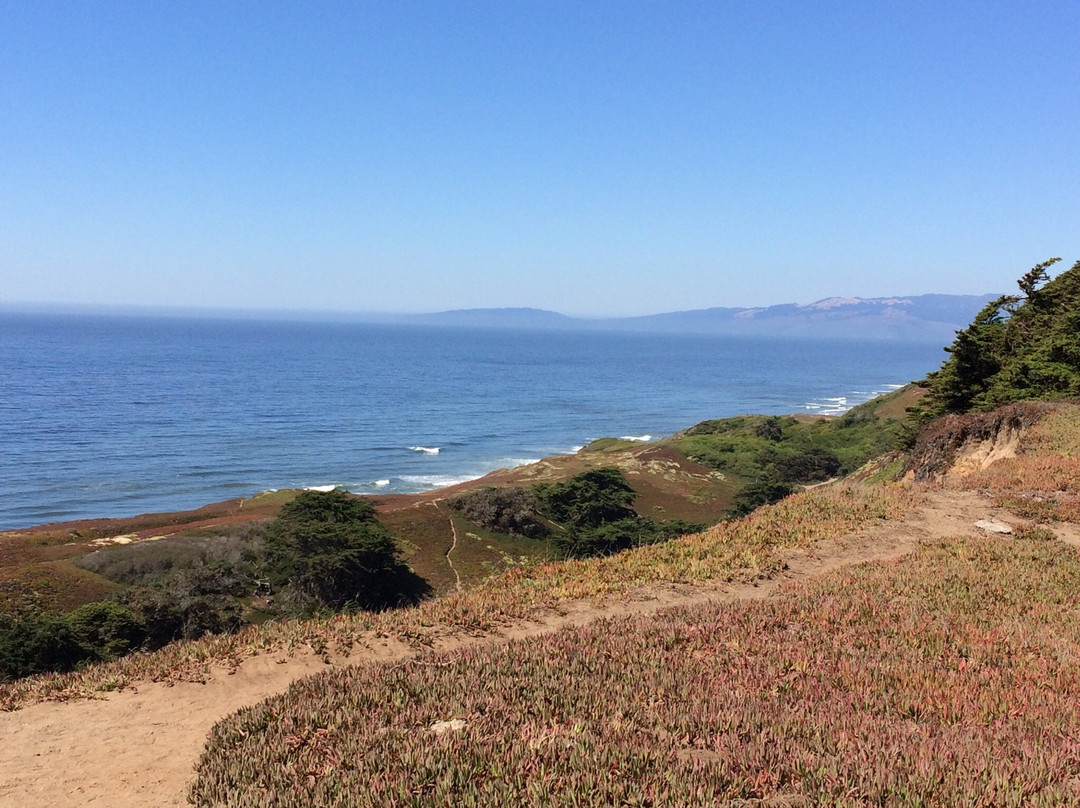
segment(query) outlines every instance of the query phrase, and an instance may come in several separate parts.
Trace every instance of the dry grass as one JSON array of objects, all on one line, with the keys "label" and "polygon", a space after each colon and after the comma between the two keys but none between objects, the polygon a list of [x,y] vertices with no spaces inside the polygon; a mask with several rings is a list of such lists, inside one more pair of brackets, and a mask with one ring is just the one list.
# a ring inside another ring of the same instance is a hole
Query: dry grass
[{"label": "dry grass", "polygon": [[343,650],[371,635],[390,635],[421,644],[438,633],[487,631],[514,621],[540,617],[566,602],[606,596],[656,582],[695,583],[719,580],[750,579],[772,575],[783,566],[779,550],[786,547],[804,547],[824,539],[838,537],[881,520],[901,516],[914,503],[914,494],[896,486],[874,486],[818,488],[763,509],[741,520],[721,524],[702,533],[600,559],[515,568],[466,591],[425,602],[418,607],[375,614],[365,613],[340,615],[323,620],[279,622],[251,628],[234,635],[209,637],[198,641],[174,644],[152,654],[136,654],[112,663],[69,674],[48,675],[0,686],[0,706],[10,710],[35,701],[81,697],[143,681],[203,680],[215,666],[232,666],[257,653],[286,653],[294,649]]},{"label": "dry grass", "polygon": [[[718,806],[756,799],[772,805],[893,806],[1059,806],[1080,804],[1080,622],[1080,557],[1062,544],[984,538],[927,545],[900,562],[862,566],[797,589],[779,599],[673,611],[656,617],[611,621],[497,649],[477,647],[401,665],[350,668],[314,677],[219,724],[212,734],[190,794],[196,806],[559,806]],[[460,727],[437,735],[431,727],[458,718]]]}]

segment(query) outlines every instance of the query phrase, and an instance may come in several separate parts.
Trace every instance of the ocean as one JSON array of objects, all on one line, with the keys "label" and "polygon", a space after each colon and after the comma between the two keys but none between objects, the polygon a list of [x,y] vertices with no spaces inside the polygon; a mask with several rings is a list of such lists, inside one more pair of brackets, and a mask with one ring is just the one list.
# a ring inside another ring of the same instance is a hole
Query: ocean
[{"label": "ocean", "polygon": [[749,413],[838,412],[922,376],[939,366],[946,354],[934,344],[873,341],[828,341],[685,335],[503,330],[421,326],[0,312],[0,530],[49,522],[184,509],[271,489],[341,486],[358,493],[408,493],[443,486],[554,454],[571,452],[598,437],[658,438],[706,419]]}]

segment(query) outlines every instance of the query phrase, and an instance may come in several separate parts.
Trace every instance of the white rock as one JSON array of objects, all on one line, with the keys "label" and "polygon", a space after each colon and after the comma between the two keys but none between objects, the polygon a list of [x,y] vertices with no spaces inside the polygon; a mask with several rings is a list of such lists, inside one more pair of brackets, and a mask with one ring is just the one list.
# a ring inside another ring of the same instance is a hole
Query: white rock
[{"label": "white rock", "polygon": [[1014,531],[1011,526],[993,519],[983,519],[974,523],[975,527],[988,532],[1000,534],[1010,534]]},{"label": "white rock", "polygon": [[462,719],[455,718],[447,721],[439,721],[432,724],[429,730],[436,735],[441,735],[450,731],[458,731],[462,730],[467,726],[467,722]]}]

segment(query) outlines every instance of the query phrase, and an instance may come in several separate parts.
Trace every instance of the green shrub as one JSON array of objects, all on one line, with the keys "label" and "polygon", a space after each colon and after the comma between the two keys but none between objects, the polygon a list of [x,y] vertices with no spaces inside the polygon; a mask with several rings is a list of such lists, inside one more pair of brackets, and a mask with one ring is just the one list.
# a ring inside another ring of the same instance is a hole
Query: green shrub
[{"label": "green shrub", "polygon": [[813,447],[804,451],[800,451],[794,454],[777,458],[766,467],[766,474],[784,483],[818,482],[828,480],[838,473],[842,464],[836,453],[826,448]]},{"label": "green shrub", "polygon": [[794,489],[787,483],[765,480],[760,480],[748,484],[736,494],[733,506],[728,513],[728,518],[738,518],[752,512],[761,506],[778,502],[793,493]]},{"label": "green shrub", "polygon": [[267,575],[276,592],[296,611],[310,612],[325,608],[355,608],[378,609],[416,600],[423,585],[397,557],[398,552],[390,533],[379,523],[372,504],[340,490],[328,491],[305,491],[283,507],[277,519],[270,524],[265,533],[266,565]]},{"label": "green shrub", "polygon": [[680,536],[699,532],[704,529],[705,525],[677,520],[660,523],[645,517],[635,516],[588,528],[577,528],[551,535],[552,554],[559,559],[578,559],[610,555],[637,547],[666,541]]},{"label": "green shrub", "polygon": [[636,515],[630,506],[636,495],[621,470],[611,467],[602,467],[583,472],[559,483],[538,485],[534,489],[544,511],[556,522],[569,529],[594,528],[607,523],[631,518]]},{"label": "green shrub", "polygon": [[8,681],[40,673],[70,671],[82,662],[96,657],[95,653],[81,644],[69,623],[62,618],[49,615],[25,616],[21,618],[0,614],[0,681]]},{"label": "green shrub", "polygon": [[673,440],[674,448],[687,457],[704,465],[746,480],[764,479],[789,484],[801,484],[817,482],[854,471],[871,459],[897,447],[903,427],[900,417],[880,417],[875,406],[896,396],[896,393],[854,408],[840,418],[807,421],[790,416],[741,416],[702,422],[676,436]]},{"label": "green shrub", "polygon": [[144,646],[153,650],[179,639],[197,639],[207,634],[229,633],[238,630],[244,623],[240,606],[234,598],[226,595],[199,592],[197,588],[190,588],[191,578],[182,574],[161,585],[136,589],[124,595],[124,603],[138,615],[145,628]]},{"label": "green shrub", "polygon": [[564,530],[551,532],[550,543],[553,556],[560,559],[583,558],[611,555],[635,547],[665,541],[671,538],[701,530],[704,526],[677,520],[659,522],[640,516],[630,507],[636,495],[622,471],[610,466],[586,471],[559,483],[538,485],[534,490],[547,516],[562,526]]},{"label": "green shrub", "polygon": [[457,496],[449,501],[450,506],[462,512],[466,517],[482,527],[502,533],[530,538],[543,538],[550,532],[539,516],[539,501],[535,494],[523,489],[510,487],[501,488],[487,487]]},{"label": "green shrub", "polygon": [[100,660],[114,660],[139,648],[147,636],[147,629],[144,621],[133,610],[113,601],[103,601],[86,604],[65,615],[63,619],[68,623],[77,642]]}]

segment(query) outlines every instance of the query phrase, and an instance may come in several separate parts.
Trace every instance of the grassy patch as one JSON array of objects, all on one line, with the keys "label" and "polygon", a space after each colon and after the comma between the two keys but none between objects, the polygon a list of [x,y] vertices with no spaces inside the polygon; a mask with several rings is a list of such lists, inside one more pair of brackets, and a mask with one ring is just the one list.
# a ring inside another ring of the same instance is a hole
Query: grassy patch
[{"label": "grassy patch", "polygon": [[851,473],[873,458],[892,450],[898,445],[902,429],[902,418],[892,414],[895,402],[910,399],[910,391],[906,388],[852,409],[842,417],[809,419],[792,416],[771,416],[749,415],[702,422],[670,439],[670,445],[690,459],[745,480],[767,479],[790,483],[802,483],[819,481],[835,474]]},{"label": "grassy patch", "polygon": [[212,733],[190,794],[195,806],[502,806],[723,805],[741,799],[780,805],[955,805],[1062,806],[1080,802],[1075,779],[1080,760],[1080,672],[1072,662],[1080,655],[1080,558],[1057,543],[970,539],[928,546],[899,563],[866,565],[790,591],[781,600],[679,610],[651,618],[612,621],[498,649],[478,647],[405,665],[350,668],[308,678],[286,692],[220,723]]},{"label": "grassy patch", "polygon": [[1072,404],[1059,406],[1049,413],[1031,429],[1027,442],[1026,454],[1043,455],[1058,455],[1069,458],[1080,458],[1080,406]]},{"label": "grassy patch", "polygon": [[641,442],[612,437],[606,437],[592,441],[581,449],[579,453],[606,453],[630,450],[641,446]]},{"label": "grassy patch", "polygon": [[462,577],[463,582],[478,582],[517,566],[538,564],[548,560],[547,542],[522,537],[510,536],[485,529],[456,513],[452,513],[458,537],[457,545],[451,556],[454,566]]}]

